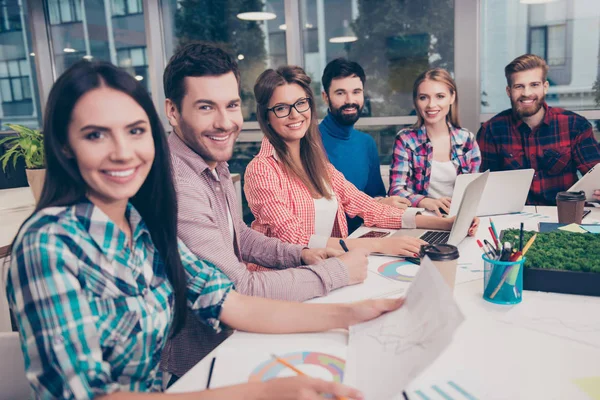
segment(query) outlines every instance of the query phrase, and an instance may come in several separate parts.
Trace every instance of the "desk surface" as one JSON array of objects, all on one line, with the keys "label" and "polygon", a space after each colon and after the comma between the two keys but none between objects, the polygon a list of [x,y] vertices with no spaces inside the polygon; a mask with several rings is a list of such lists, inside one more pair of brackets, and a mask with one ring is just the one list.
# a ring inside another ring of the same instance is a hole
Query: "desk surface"
[{"label": "desk surface", "polygon": [[[522,304],[514,306],[501,306],[482,300],[483,280],[481,253],[474,238],[467,238],[458,246],[461,254],[454,296],[467,320],[458,330],[450,347],[407,388],[409,394],[451,381],[459,382],[479,399],[591,399],[572,381],[586,377],[600,377],[600,297],[592,297],[525,291]],[[315,303],[332,302],[346,302],[387,295],[400,296],[408,287],[408,283],[389,280],[370,271],[367,280],[362,284],[337,290],[324,297],[310,300]],[[537,230],[537,222],[556,222],[556,207],[526,207],[524,213],[492,217],[498,230],[517,226],[523,220],[527,230]],[[203,390],[206,385],[210,361],[216,353],[216,348],[168,390],[173,393]],[[247,348],[261,335],[236,332],[219,347]],[[477,238],[488,238],[489,218],[482,218]],[[585,222],[600,222],[600,209],[595,209]],[[371,256],[369,267],[381,264],[381,257]],[[360,229],[353,236],[361,234]]]}]

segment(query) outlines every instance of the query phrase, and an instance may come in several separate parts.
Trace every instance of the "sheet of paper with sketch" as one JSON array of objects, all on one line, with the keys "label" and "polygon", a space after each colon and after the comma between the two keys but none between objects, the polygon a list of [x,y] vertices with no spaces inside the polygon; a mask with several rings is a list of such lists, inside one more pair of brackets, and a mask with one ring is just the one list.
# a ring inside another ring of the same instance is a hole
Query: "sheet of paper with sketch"
[{"label": "sheet of paper with sketch", "polygon": [[364,392],[366,400],[384,400],[389,399],[401,393],[408,383],[432,363],[451,342],[453,334],[464,318],[454,300],[451,292],[430,259],[426,257],[423,261],[415,278],[407,293],[405,304],[398,310],[387,314],[375,320],[354,326],[350,328],[348,355],[344,382]]}]

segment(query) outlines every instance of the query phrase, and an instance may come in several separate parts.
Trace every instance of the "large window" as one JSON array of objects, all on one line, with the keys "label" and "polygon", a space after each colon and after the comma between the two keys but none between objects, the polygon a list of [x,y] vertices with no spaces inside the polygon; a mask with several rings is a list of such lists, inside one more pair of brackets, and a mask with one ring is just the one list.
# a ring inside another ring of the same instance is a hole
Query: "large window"
[{"label": "large window", "polygon": [[[385,0],[376,1],[366,0],[302,0],[301,26],[304,30],[303,44],[306,70],[314,80],[317,93],[321,92],[321,75],[327,63],[337,57],[344,57],[358,62],[364,68],[367,78],[365,93],[367,106],[363,112],[363,117],[405,116],[414,114],[412,102],[412,86],[417,75],[431,67],[442,67],[452,72],[454,68],[454,0],[431,0],[409,1]],[[319,99],[320,116],[326,112],[327,106]]]},{"label": "large window", "polygon": [[506,82],[504,74],[504,66],[521,54],[529,52],[543,57],[549,66],[548,79],[550,86],[546,99],[549,105],[562,107],[572,110],[583,110],[594,109],[600,106],[599,64],[600,34],[600,2],[593,0],[559,0],[542,4],[526,4],[519,0],[483,0],[481,8],[481,108],[481,113],[496,113],[511,106],[505,92]]},{"label": "large window", "polygon": [[39,127],[39,108],[38,99],[35,83],[35,55],[31,49],[31,40],[26,29],[21,28],[27,25],[27,14],[18,1],[0,0],[0,131],[7,130],[5,123],[14,123],[26,125],[35,128]]},{"label": "large window", "polygon": [[147,68],[145,22],[141,0],[48,0],[47,19],[50,23],[50,32],[56,70],[59,75],[76,62],[83,59],[108,61],[125,68],[149,89]]},{"label": "large window", "polygon": [[[163,0],[162,8],[164,13],[163,19],[166,24],[165,31],[165,43],[167,51],[167,58],[171,56],[177,47],[190,41],[196,40],[216,43],[236,56],[240,67],[242,107],[245,120],[256,121],[256,106],[253,93],[253,86],[258,75],[268,68],[275,68],[280,65],[287,64],[284,0],[268,0],[264,3],[260,0],[183,0],[179,1]],[[248,15],[251,11],[255,15]]]}]

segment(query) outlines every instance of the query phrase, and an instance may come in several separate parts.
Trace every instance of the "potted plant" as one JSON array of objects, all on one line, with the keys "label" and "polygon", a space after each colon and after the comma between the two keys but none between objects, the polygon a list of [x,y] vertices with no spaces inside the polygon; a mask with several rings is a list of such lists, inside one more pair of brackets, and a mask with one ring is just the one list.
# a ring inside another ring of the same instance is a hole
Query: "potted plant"
[{"label": "potted plant", "polygon": [[5,145],[8,149],[0,158],[3,170],[5,171],[8,164],[12,160],[13,167],[16,167],[17,160],[22,157],[25,160],[27,180],[37,203],[42,191],[45,175],[45,165],[43,136],[39,130],[31,129],[21,125],[13,124],[5,124],[11,129],[15,131],[17,136],[11,135],[0,140],[0,146]]}]

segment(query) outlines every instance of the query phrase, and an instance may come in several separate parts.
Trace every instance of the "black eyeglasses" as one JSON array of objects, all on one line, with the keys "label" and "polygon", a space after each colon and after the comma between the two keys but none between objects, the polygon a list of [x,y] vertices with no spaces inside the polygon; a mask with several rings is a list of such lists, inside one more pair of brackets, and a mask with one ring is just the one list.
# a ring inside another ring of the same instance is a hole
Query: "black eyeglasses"
[{"label": "black eyeglasses", "polygon": [[301,98],[291,105],[287,104],[278,104],[271,108],[267,109],[267,112],[272,111],[277,118],[284,118],[290,115],[292,107],[299,113],[303,113],[309,110],[311,106],[311,102],[310,98]]}]

